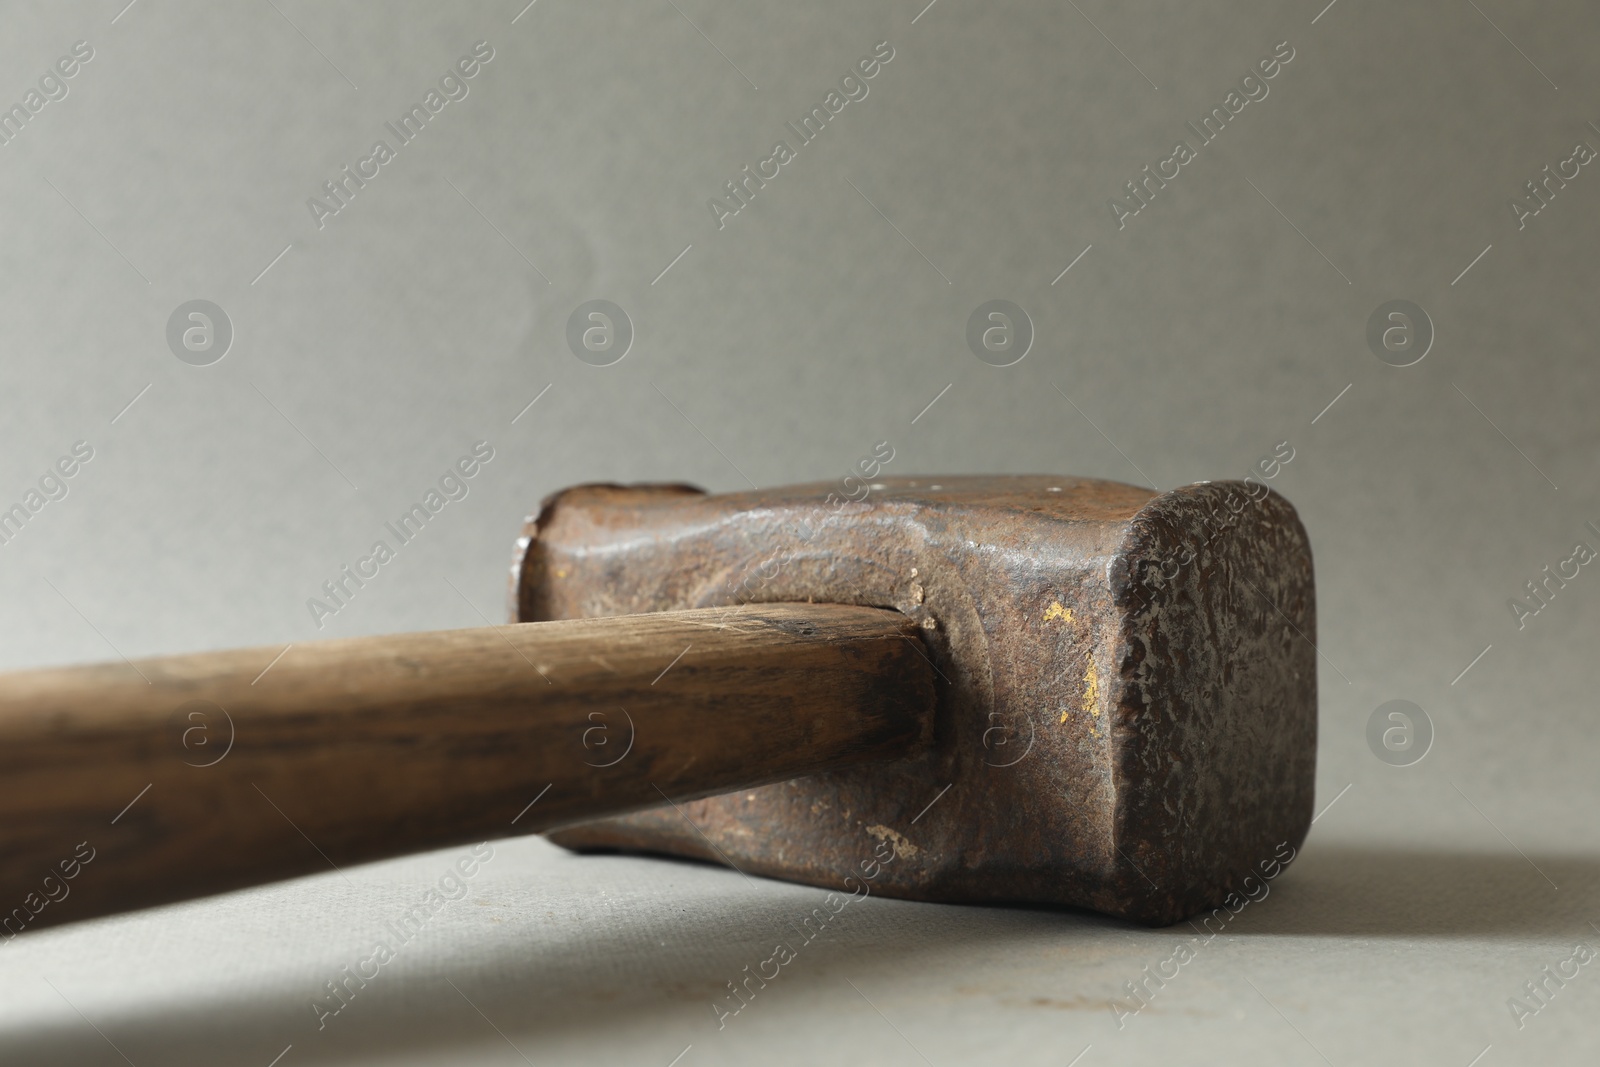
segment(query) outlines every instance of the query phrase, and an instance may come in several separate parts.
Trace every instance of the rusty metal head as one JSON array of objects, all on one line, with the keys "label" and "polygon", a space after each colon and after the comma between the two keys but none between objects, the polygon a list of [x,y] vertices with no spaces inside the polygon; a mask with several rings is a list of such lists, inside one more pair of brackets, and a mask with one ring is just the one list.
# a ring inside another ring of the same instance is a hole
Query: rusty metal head
[{"label": "rusty metal head", "polygon": [[514,617],[527,622],[783,600],[833,602],[897,609],[920,622],[930,657],[942,678],[931,744],[899,761],[823,774],[682,805],[698,830],[669,808],[568,828],[550,836],[569,848],[655,851],[729,862],[742,870],[834,888],[864,884],[885,895],[936,901],[1073,905],[1153,924],[1173,922],[1251,892],[1249,878],[1272,877],[1305,836],[1312,812],[1316,725],[1313,574],[1309,542],[1291,504],[1258,483],[1203,483],[1159,494],[1119,483],[1047,476],[882,479],[853,502],[826,484],[713,496],[684,485],[574,487],[550,497],[526,529],[513,570]]}]

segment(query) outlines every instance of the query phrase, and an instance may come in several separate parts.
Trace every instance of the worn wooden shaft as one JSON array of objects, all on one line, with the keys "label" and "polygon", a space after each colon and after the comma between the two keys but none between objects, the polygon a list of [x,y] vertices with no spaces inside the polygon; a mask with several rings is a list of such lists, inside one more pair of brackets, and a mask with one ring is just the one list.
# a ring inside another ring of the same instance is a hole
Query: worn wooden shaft
[{"label": "worn wooden shaft", "polygon": [[751,606],[330,641],[241,650],[0,675],[0,937],[47,924],[170,901],[408,852],[558,826],[594,817],[745,788],[911,751],[930,731],[934,676],[912,622],[892,611],[832,605]]}]

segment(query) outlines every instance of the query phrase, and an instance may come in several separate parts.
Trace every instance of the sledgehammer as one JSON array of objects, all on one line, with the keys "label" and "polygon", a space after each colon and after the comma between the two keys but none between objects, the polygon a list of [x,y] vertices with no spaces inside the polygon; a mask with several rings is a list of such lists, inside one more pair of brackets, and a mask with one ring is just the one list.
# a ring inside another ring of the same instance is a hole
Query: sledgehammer
[{"label": "sledgehammer", "polygon": [[715,496],[683,485],[580,485],[547,498],[516,544],[509,625],[168,657],[0,675],[0,925],[7,934],[432,848],[539,830],[573,850],[617,849],[694,856],[761,875],[838,888],[862,858],[894,850],[873,884],[877,893],[913,899],[1080,907],[1156,925],[1216,906],[1264,861],[1301,842],[1311,820],[1316,721],[1313,573],[1308,539],[1290,504],[1258,484],[1209,482],[1162,493],[1110,482],[1050,476],[962,477],[876,481],[863,501],[840,500],[825,484]]}]

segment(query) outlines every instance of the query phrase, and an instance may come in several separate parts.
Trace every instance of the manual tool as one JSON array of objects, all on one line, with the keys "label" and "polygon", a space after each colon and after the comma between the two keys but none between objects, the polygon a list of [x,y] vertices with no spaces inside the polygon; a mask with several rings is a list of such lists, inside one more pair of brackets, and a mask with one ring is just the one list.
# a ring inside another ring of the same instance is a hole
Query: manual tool
[{"label": "manual tool", "polygon": [[1204,483],[1162,493],[1110,482],[1039,475],[874,481],[856,502],[816,485],[713,496],[683,485],[584,485],[553,494],[527,524],[512,566],[513,625],[178,656],[0,675],[0,925],[8,933],[441,846],[543,829],[565,847],[687,855],[834,889],[888,844],[872,891],[911,899],[1077,906],[1158,925],[1219,905],[1262,863],[1301,843],[1311,818],[1316,725],[1313,573],[1308,539],[1291,505],[1258,483]]}]

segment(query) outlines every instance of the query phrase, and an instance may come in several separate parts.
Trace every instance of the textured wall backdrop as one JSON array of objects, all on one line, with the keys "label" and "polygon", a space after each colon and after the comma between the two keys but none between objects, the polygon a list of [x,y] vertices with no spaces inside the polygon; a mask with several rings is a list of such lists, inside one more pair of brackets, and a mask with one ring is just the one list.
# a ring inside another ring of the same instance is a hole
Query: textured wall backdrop
[{"label": "textured wall backdrop", "polygon": [[[865,901],[720,1029],[711,1004],[820,893],[689,864],[567,857],[538,841],[503,842],[460,900],[321,1031],[308,1001],[455,858],[436,854],[22,938],[0,948],[0,1049],[27,1064],[348,1062],[883,1063],[1584,1063],[1600,1048],[1600,985],[1580,950],[1600,942],[1595,640],[1600,628],[1600,443],[1595,246],[1600,237],[1600,23],[1591,4],[1499,0],[994,3],[501,0],[471,4],[102,1],[0,6],[0,452],[0,666],[13,667],[469,624],[500,617],[511,538],[543,493],[582,480],[689,480],[716,490],[832,478],[888,440],[892,473],[1063,472],[1166,487],[1269,467],[1311,531],[1318,569],[1321,692],[1320,817],[1299,861],[1225,931],[1141,931],[1090,916]],[[347,603],[321,590],[475,447],[488,459]]]}]

